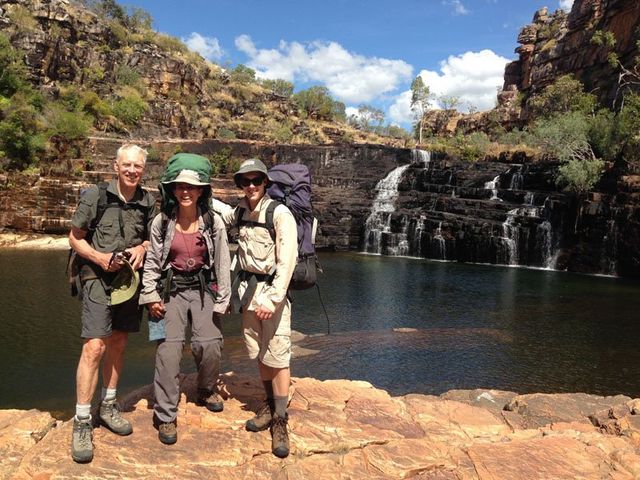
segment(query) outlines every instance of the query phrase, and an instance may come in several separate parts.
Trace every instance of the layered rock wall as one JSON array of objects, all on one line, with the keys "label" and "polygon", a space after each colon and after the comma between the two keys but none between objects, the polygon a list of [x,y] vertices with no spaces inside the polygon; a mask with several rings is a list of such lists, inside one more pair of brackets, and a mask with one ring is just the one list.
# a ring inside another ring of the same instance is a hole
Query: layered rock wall
[{"label": "layered rock wall", "polygon": [[[155,143],[154,148],[164,160],[177,150],[213,155],[224,150],[237,159],[259,157],[268,165],[299,162],[308,165],[312,176],[314,208],[320,222],[318,248],[369,251],[458,261],[530,266],[615,275],[640,276],[640,259],[637,253],[640,242],[640,177],[611,177],[609,189],[580,198],[557,191],[554,182],[556,164],[536,162],[520,155],[483,162],[466,162],[444,157],[427,158],[427,152],[373,145],[337,146],[278,146],[245,142],[212,141]],[[0,175],[0,228],[25,232],[65,233],[81,191],[88,183],[113,177],[112,158],[119,142],[95,139],[86,146],[93,169],[74,181],[35,175]],[[398,180],[390,210],[371,215],[379,193],[379,182],[400,167],[404,169]],[[241,192],[234,186],[229,173],[214,178],[214,195],[234,205]],[[165,165],[162,160],[151,160],[148,165],[145,184],[153,190]]]}]

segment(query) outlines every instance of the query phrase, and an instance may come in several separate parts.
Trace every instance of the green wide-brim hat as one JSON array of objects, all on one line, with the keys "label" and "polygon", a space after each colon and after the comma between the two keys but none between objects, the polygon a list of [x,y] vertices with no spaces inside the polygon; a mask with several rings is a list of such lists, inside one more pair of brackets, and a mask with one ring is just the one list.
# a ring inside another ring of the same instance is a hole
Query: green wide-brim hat
[{"label": "green wide-brim hat", "polygon": [[128,261],[124,261],[121,268],[116,275],[111,285],[112,288],[110,296],[111,300],[111,305],[116,305],[124,303],[134,297],[138,289],[139,283],[139,275],[137,271],[134,271],[131,265]]}]

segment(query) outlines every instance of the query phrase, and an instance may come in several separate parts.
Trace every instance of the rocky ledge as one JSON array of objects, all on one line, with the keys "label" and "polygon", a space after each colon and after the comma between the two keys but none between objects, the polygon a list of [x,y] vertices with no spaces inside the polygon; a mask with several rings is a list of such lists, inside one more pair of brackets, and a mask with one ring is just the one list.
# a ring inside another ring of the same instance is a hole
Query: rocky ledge
[{"label": "rocky ledge", "polygon": [[71,422],[56,421],[47,412],[10,410],[0,411],[0,477],[10,479],[132,478],[230,479],[261,478],[294,479],[390,478],[453,479],[640,479],[640,400],[623,396],[603,397],[584,394],[519,394],[493,390],[451,391],[439,396],[412,394],[395,398],[363,381],[294,379],[290,407],[291,455],[282,461],[271,454],[269,432],[249,433],[243,427],[262,394],[257,382],[233,373],[224,374],[225,411],[217,415],[194,405],[195,377],[188,374],[181,379],[182,398],[179,412],[178,443],[168,447],[159,442],[151,421],[151,386],[143,387],[128,396],[122,404],[134,426],[134,435],[120,438],[102,428],[94,430],[95,457],[91,465],[74,464],[69,455]]},{"label": "rocky ledge", "polygon": [[2,233],[0,236],[0,248],[27,249],[69,249],[69,243],[68,236],[55,236],[26,233]]}]

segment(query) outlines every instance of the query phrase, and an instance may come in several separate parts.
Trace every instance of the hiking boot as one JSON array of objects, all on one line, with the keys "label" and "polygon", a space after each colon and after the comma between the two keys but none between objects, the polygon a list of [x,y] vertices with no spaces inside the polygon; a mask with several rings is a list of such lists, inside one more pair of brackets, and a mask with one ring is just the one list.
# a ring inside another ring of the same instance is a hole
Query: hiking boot
[{"label": "hiking boot", "polygon": [[133,430],[131,423],[122,417],[118,405],[115,400],[110,400],[108,401],[103,401],[100,406],[99,417],[100,423],[116,434],[124,436],[131,434]]},{"label": "hiking boot", "polygon": [[257,432],[265,430],[270,426],[272,421],[273,415],[273,409],[268,401],[264,401],[260,406],[256,412],[256,415],[245,423],[245,426],[248,431]]},{"label": "hiking boot", "polygon": [[161,423],[158,427],[158,435],[159,439],[163,444],[170,445],[177,443],[177,431],[175,423],[171,422],[169,423]]},{"label": "hiking boot", "polygon": [[280,458],[286,458],[289,454],[289,440],[287,428],[288,422],[288,415],[281,417],[277,415],[274,415],[270,426],[270,430],[272,437],[272,453]]},{"label": "hiking boot", "polygon": [[200,406],[204,406],[210,411],[218,413],[218,412],[222,412],[224,407],[223,400],[220,395],[216,392],[211,392],[204,390],[198,390],[198,396],[196,401],[196,405]]},{"label": "hiking boot", "polygon": [[74,417],[72,434],[71,455],[73,460],[78,463],[87,463],[92,461],[93,457],[93,446],[92,442],[93,434],[93,430],[91,418],[80,420]]}]

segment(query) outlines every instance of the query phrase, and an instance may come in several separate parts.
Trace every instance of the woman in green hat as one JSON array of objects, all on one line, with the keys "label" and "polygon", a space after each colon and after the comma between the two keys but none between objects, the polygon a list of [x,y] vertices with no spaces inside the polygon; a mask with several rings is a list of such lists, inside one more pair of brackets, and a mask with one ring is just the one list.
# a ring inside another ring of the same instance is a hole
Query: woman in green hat
[{"label": "woman in green hat", "polygon": [[[180,395],[179,386],[180,362],[185,341],[185,332],[190,316],[192,333],[191,348],[198,370],[198,389],[196,403],[214,412],[223,411],[223,402],[218,390],[222,335],[221,315],[226,312],[230,297],[230,259],[225,227],[220,217],[209,210],[207,206],[211,193],[209,160],[203,157],[191,154],[177,154],[169,160],[160,188],[163,198],[163,212],[154,219],[151,229],[151,245],[146,257],[140,303],[146,305],[150,314],[150,336],[158,340],[154,381],[155,398],[154,423],[158,428],[160,442],[171,445],[177,441],[176,419]],[[158,334],[158,327],[164,325],[164,331]]]}]

